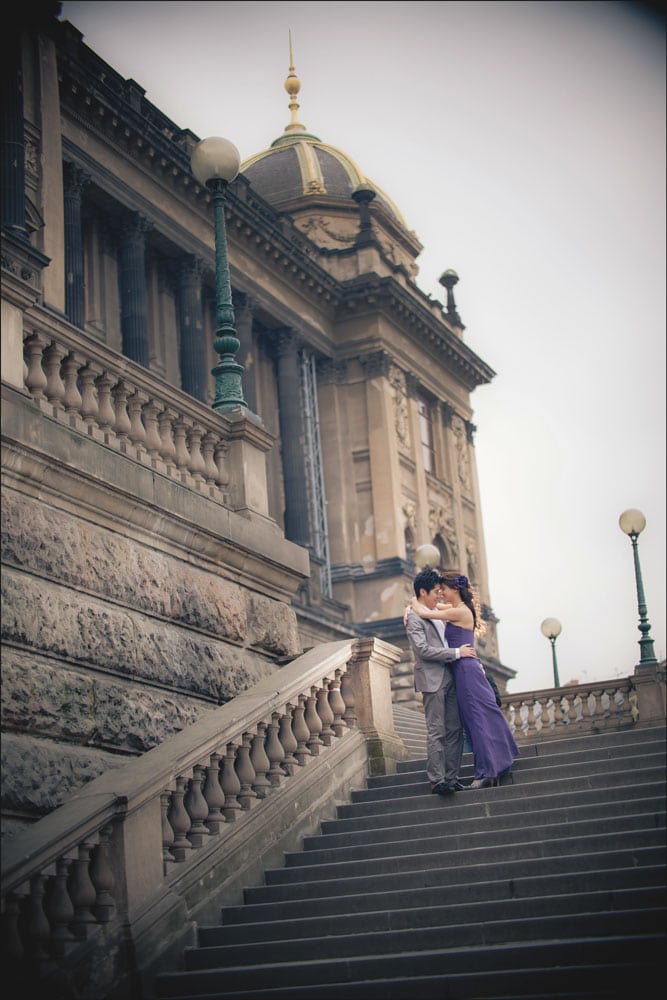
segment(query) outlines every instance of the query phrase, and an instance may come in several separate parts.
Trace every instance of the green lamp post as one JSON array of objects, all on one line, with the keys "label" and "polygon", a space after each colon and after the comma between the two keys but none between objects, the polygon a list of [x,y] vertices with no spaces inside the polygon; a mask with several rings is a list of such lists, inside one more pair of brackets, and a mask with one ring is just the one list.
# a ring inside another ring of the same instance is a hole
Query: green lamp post
[{"label": "green lamp post", "polygon": [[218,413],[247,405],[243,395],[241,376],[244,367],[235,360],[240,344],[236,335],[227,247],[224,211],[228,185],[238,174],[240,163],[240,153],[229,140],[219,137],[209,137],[199,142],[191,154],[191,169],[196,179],[211,192],[214,215],[216,301],[216,329],[214,347],[220,358],[211,373],[215,378],[215,396],[212,406]]},{"label": "green lamp post", "polygon": [[557,637],[560,635],[562,628],[560,621],[552,617],[544,620],[541,624],[541,630],[543,635],[549,639],[552,649],[552,656],[554,683],[555,689],[560,687],[555,645]]},{"label": "green lamp post", "polygon": [[653,641],[650,635],[650,624],[648,620],[638,550],[637,538],[647,524],[645,518],[641,511],[634,509],[629,509],[620,514],[619,523],[622,531],[629,536],[632,544],[634,561],[639,617],[640,621],[638,626],[641,636],[639,641],[640,651],[640,658],[639,667],[649,666],[650,667],[657,666],[658,662],[655,654]]}]

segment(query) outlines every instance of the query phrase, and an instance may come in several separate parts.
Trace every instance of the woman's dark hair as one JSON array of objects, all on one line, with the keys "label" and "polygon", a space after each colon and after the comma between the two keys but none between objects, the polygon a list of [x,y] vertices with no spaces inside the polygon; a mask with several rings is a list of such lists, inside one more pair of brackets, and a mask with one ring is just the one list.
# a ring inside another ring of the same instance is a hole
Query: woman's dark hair
[{"label": "woman's dark hair", "polygon": [[473,631],[481,635],[486,629],[485,623],[482,621],[479,601],[470,584],[468,578],[464,575],[456,573],[448,573],[440,577],[440,584],[456,590],[460,593],[462,601],[471,611],[473,618]]}]

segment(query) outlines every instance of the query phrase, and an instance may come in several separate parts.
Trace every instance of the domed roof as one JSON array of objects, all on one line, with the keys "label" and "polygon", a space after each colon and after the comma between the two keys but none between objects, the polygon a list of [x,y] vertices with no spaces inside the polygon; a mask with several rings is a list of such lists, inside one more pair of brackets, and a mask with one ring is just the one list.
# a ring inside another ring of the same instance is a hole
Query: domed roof
[{"label": "domed roof", "polygon": [[306,197],[341,199],[350,199],[353,191],[361,185],[373,188],[375,199],[400,226],[407,230],[407,225],[399,209],[380,187],[364,175],[355,162],[343,151],[321,141],[319,137],[307,131],[297,118],[298,104],[296,100],[301,84],[294,71],[290,39],[290,69],[284,85],[290,97],[291,120],[282,134],[265,150],[251,156],[242,162],[240,169],[258,193],[278,209]]}]

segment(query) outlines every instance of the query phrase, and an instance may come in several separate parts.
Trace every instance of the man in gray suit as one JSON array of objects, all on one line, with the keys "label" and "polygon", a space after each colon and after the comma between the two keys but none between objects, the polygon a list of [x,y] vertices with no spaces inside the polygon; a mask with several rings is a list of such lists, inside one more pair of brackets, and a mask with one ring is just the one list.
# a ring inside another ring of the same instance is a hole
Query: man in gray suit
[{"label": "man in gray suit", "polygon": [[[459,714],[454,677],[448,664],[461,657],[475,656],[474,648],[468,645],[450,649],[444,636],[444,622],[424,619],[410,609],[407,617],[406,630],[414,658],[414,688],[422,693],[427,732],[427,775],[433,792],[443,795],[465,789],[458,779],[463,747],[463,731]],[[415,577],[413,584],[416,597],[426,608],[433,609],[440,599],[440,576],[436,570],[427,567]]]}]

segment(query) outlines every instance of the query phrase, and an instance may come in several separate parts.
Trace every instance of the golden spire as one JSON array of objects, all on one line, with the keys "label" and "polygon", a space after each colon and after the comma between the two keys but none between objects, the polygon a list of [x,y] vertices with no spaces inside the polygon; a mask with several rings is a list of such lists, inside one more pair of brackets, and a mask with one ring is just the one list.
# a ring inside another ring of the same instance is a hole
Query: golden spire
[{"label": "golden spire", "polygon": [[290,98],[289,108],[291,115],[290,123],[283,129],[287,133],[297,131],[305,131],[305,127],[298,121],[297,113],[299,106],[296,98],[300,90],[301,84],[294,71],[291,34],[291,29],[289,32],[289,59],[290,61],[288,77],[285,81],[284,86]]}]

